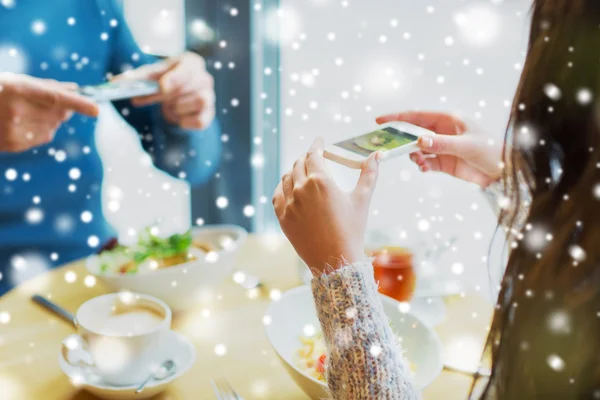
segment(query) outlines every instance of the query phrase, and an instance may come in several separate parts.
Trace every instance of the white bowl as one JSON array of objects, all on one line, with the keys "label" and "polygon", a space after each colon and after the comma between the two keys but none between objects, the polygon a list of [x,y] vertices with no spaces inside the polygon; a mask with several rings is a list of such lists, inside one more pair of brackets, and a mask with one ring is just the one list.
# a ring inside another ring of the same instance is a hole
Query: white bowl
[{"label": "white bowl", "polygon": [[141,271],[135,274],[120,274],[112,272],[101,272],[97,256],[88,257],[86,264],[87,270],[112,289],[116,291],[125,290],[152,295],[166,302],[173,311],[181,311],[195,306],[205,293],[210,293],[215,286],[221,283],[232,274],[236,256],[247,237],[247,233],[243,228],[233,225],[212,225],[214,226],[196,227],[192,229],[192,239],[211,243],[221,248],[214,256],[203,258],[166,268],[160,268],[154,271]]},{"label": "white bowl", "polygon": [[[316,313],[312,294],[309,286],[302,286],[284,293],[281,298],[270,305],[265,315],[270,316],[270,322],[265,328],[269,341],[290,375],[303,391],[314,400],[328,398],[325,384],[307,375],[298,368],[295,363],[295,355],[301,344],[298,337],[304,336],[303,330],[306,325],[320,326]],[[380,295],[381,300],[386,314],[389,318],[396,334],[402,338],[402,344],[406,357],[415,367],[414,385],[420,390],[428,386],[441,372],[443,365],[442,357],[443,351],[442,345],[436,333],[418,318],[410,312],[406,313],[401,312],[398,307],[398,302],[386,296]]]}]

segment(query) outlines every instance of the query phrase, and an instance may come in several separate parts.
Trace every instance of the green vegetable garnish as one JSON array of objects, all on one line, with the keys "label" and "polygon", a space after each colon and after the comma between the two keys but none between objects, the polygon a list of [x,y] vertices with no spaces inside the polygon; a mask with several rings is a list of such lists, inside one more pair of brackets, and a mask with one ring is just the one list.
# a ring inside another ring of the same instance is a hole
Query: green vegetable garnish
[{"label": "green vegetable garnish", "polygon": [[[189,250],[192,245],[192,234],[190,230],[182,234],[175,234],[167,238],[162,238],[151,233],[151,228],[147,228],[139,237],[137,245],[130,247],[118,245],[111,250],[107,250],[100,254],[100,271],[104,273],[108,272],[112,269],[116,269],[120,274],[135,274],[139,272],[138,266],[148,259],[161,260],[167,260],[172,259],[168,262],[182,262],[178,259],[187,260]],[[118,262],[119,265],[114,265]]]},{"label": "green vegetable garnish", "polygon": [[175,234],[165,239],[152,234],[149,228],[147,228],[144,234],[141,235],[134,253],[134,262],[138,265],[149,258],[162,259],[182,255],[187,253],[192,243],[192,235],[191,230],[189,230],[183,234]]}]

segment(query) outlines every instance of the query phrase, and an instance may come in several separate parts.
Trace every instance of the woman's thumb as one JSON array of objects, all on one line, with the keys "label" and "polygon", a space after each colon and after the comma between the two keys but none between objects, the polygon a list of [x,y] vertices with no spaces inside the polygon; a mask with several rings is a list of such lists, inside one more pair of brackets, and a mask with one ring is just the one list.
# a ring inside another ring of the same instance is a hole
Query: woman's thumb
[{"label": "woman's thumb", "polygon": [[421,136],[418,140],[418,145],[420,149],[428,153],[444,155],[452,155],[462,157],[469,153],[473,148],[474,143],[462,136],[448,135],[443,135],[430,136]]},{"label": "woman's thumb", "polygon": [[379,171],[379,164],[381,157],[381,153],[377,152],[370,155],[362,164],[361,173],[354,191],[355,195],[365,198],[366,200],[370,200],[374,191],[377,182]]}]

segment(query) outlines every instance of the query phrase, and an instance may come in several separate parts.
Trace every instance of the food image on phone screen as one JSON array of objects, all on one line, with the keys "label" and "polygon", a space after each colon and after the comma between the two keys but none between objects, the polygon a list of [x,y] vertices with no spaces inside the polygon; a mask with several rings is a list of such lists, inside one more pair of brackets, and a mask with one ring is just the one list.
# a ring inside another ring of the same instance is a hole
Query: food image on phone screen
[{"label": "food image on phone screen", "polygon": [[374,131],[363,135],[334,144],[336,146],[360,155],[367,157],[374,152],[379,151],[389,151],[414,142],[418,140],[417,136],[404,132],[403,132],[391,127],[388,127],[383,129]]}]

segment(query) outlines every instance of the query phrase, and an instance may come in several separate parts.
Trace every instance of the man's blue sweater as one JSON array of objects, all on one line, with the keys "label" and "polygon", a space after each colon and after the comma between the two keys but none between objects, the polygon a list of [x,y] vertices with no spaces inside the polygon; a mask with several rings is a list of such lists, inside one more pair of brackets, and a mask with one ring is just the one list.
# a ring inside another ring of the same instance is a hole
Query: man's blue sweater
[{"label": "man's blue sweater", "polygon": [[[114,234],[102,215],[101,194],[103,170],[95,142],[95,120],[77,114],[60,127],[52,143],[21,153],[0,153],[0,295],[21,279],[53,266],[86,256],[95,250],[95,237],[100,245]],[[140,50],[114,0],[14,0],[0,3],[0,72],[14,72],[86,85],[104,83],[108,73],[117,74],[127,69],[156,61]],[[214,174],[221,156],[220,132],[217,123],[202,131],[181,130],[166,123],[158,106],[135,108],[127,102],[117,102],[115,107],[139,133],[142,146],[152,156],[156,166],[174,176],[183,172],[190,183],[196,185],[208,181]],[[81,217],[83,211],[90,211],[92,219]]]}]

